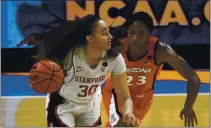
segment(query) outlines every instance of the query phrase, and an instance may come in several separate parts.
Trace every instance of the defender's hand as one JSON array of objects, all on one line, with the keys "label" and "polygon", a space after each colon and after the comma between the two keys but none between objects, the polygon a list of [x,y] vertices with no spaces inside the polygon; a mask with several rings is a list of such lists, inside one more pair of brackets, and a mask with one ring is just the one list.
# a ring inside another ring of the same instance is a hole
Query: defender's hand
[{"label": "defender's hand", "polygon": [[136,126],[140,124],[141,122],[134,116],[135,115],[131,113],[127,113],[123,115],[123,121],[128,124],[133,124],[131,125]]},{"label": "defender's hand", "polygon": [[195,112],[193,109],[193,108],[188,109],[184,108],[183,108],[180,113],[180,117],[182,121],[183,119],[183,115],[185,119],[184,122],[185,127],[188,127],[186,126],[190,127],[194,127],[194,123],[195,124],[197,125],[198,123]]}]

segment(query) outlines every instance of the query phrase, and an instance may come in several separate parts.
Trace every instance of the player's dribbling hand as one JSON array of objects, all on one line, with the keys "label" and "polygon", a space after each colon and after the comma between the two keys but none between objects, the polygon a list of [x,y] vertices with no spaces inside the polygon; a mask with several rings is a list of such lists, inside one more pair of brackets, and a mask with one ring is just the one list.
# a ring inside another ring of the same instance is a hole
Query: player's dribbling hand
[{"label": "player's dribbling hand", "polygon": [[135,115],[131,113],[127,113],[123,115],[123,120],[126,124],[127,122],[127,125],[132,124],[134,126],[136,126],[140,124],[141,122],[134,116]]},{"label": "player's dribbling hand", "polygon": [[184,108],[183,108],[180,113],[180,117],[182,121],[183,119],[183,115],[185,120],[184,121],[185,128],[186,127],[188,126],[189,127],[194,127],[194,123],[195,124],[197,125],[198,123],[195,112],[193,109],[193,108],[188,109]]}]

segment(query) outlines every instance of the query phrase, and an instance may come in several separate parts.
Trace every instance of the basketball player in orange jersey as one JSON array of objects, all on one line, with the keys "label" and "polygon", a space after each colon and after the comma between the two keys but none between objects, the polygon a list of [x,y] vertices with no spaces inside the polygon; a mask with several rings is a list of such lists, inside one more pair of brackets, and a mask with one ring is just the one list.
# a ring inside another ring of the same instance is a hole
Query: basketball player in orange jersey
[{"label": "basketball player in orange jersey", "polygon": [[[197,96],[200,85],[200,81],[198,76],[196,73],[185,60],[174,52],[174,51],[168,44],[160,42],[157,38],[152,36],[153,25],[153,21],[151,17],[147,13],[143,12],[138,12],[133,15],[127,22],[127,39],[122,41],[123,45],[122,55],[125,59],[127,70],[127,80],[134,106],[134,113],[137,118],[142,121],[144,117],[148,111],[152,103],[153,94],[154,90],[154,83],[164,63],[167,63],[176,70],[187,80],[187,96],[186,101],[183,108],[180,113],[180,117],[185,119],[185,126],[194,126],[194,121],[197,125],[197,119],[193,107],[195,101]],[[114,91],[109,80],[108,79],[104,86],[103,91],[103,102],[107,110],[107,114],[109,113],[110,122],[107,122],[106,126],[115,126],[128,126],[120,120],[118,123],[118,119],[122,117],[121,114],[121,106],[119,105],[119,101]],[[114,100],[110,105],[111,98],[112,96]],[[113,96],[110,95],[113,91]],[[114,107],[114,101],[115,103],[116,107]],[[109,105],[111,106],[109,110]]]}]

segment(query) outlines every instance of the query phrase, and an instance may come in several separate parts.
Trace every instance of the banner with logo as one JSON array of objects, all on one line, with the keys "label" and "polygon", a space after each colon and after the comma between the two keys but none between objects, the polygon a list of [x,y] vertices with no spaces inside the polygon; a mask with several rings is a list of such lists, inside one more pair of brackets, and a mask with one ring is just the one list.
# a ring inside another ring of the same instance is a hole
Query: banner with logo
[{"label": "banner with logo", "polygon": [[76,17],[82,17],[88,14],[93,14],[98,15],[104,20],[105,20],[108,25],[112,25],[111,27],[115,28],[121,26],[126,22],[127,18],[131,16],[133,13],[143,11],[147,12],[153,19],[154,24],[155,28],[154,27],[153,35],[159,38],[160,40],[169,44],[209,44],[210,40],[209,41],[210,33],[210,1],[204,0],[181,0],[183,1],[175,0],[164,0],[160,1],[156,0],[106,0],[108,1],[100,0],[96,0],[94,1],[90,0],[86,1],[80,0],[74,1],[67,1],[67,19],[72,20]]},{"label": "banner with logo", "polygon": [[[126,22],[127,18],[131,16],[134,12],[144,11],[151,15],[153,19],[155,28],[154,27],[153,35],[154,35],[164,42],[175,45],[180,44],[209,44],[210,30],[210,0],[142,0],[71,0],[65,1],[61,0],[57,1],[53,0],[44,0],[50,11],[55,15],[63,19],[73,20],[76,17],[82,17],[88,14],[92,14],[99,15],[110,26],[113,22],[112,28],[114,29],[117,27],[121,26]],[[50,14],[47,10],[43,8],[41,1],[34,1],[23,0],[19,1],[2,1],[2,9],[1,13],[2,17],[1,19],[2,23],[2,41],[1,39],[2,48],[15,48],[17,43],[18,43],[25,37],[29,35],[34,32],[42,32],[48,30],[44,25],[56,26],[59,24],[59,20],[55,17]],[[42,26],[36,25],[26,27],[30,24],[42,24]]]}]

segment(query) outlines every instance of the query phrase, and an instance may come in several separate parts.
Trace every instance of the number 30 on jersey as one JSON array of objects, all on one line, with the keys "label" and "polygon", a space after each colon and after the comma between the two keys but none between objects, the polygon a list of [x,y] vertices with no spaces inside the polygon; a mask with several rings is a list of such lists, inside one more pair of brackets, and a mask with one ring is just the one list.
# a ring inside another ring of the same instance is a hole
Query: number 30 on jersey
[{"label": "number 30 on jersey", "polygon": [[[142,85],[146,83],[147,79],[147,77],[145,76],[138,76],[138,82],[134,84],[137,85]],[[133,76],[127,76],[127,82],[129,86],[134,85],[132,84],[133,78]]]}]

